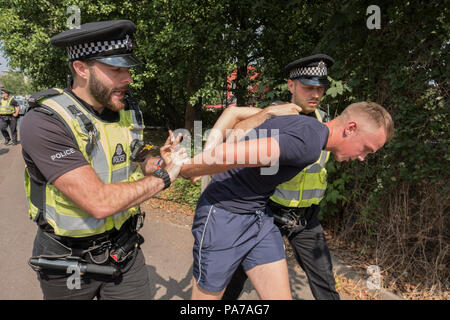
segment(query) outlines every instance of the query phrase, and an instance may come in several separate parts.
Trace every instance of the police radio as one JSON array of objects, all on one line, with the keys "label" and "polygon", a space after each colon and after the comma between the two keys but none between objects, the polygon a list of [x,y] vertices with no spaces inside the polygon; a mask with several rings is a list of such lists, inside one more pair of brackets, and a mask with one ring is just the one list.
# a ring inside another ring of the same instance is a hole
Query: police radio
[{"label": "police radio", "polygon": [[152,149],[156,147],[149,142],[146,142],[138,139],[134,139],[131,143],[130,148],[131,149],[131,153],[130,160],[136,162],[143,162]]}]

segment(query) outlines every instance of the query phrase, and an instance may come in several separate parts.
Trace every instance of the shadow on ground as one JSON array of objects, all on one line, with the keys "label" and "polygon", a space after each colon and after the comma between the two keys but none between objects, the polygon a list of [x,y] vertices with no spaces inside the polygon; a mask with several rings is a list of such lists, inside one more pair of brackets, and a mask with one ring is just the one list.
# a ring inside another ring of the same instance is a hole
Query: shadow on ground
[{"label": "shadow on ground", "polygon": [[3,149],[0,149],[0,155],[4,154],[9,152],[9,149],[5,148],[1,148]]},{"label": "shadow on ground", "polygon": [[152,299],[157,300],[169,300],[178,298],[184,300],[189,300],[191,297],[191,292],[192,288],[191,284],[192,274],[192,265],[183,279],[178,281],[170,276],[168,281],[162,277],[156,272],[156,267],[149,265],[147,265],[149,276],[150,287],[151,295]]}]

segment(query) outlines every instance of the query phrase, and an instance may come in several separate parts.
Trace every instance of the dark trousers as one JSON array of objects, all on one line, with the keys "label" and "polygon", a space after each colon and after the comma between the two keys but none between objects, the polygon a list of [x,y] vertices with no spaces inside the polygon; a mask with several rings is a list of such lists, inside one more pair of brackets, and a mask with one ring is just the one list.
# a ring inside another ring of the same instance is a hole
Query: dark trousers
[{"label": "dark trousers", "polygon": [[[90,274],[82,275],[79,288],[70,289],[68,283],[68,278],[72,275],[56,271],[38,271],[38,277],[45,300],[91,300],[95,298],[103,300],[130,300],[134,299],[147,300],[151,298],[149,279],[144,257],[140,248],[139,250],[136,259],[130,269],[117,278]],[[33,256],[46,255],[60,255],[65,254],[69,251],[63,248],[55,242],[51,240],[39,230],[35,239],[33,251]],[[93,257],[96,261],[100,261],[104,257],[94,256]]]},{"label": "dark trousers", "polygon": [[16,128],[17,124],[17,120],[18,118],[11,116],[0,116],[0,130],[6,141],[10,141],[11,139],[7,130],[8,126],[9,126],[11,133],[13,142],[17,142],[17,130]]},{"label": "dark trousers", "polygon": [[[308,223],[305,229],[290,235],[288,239],[294,251],[297,262],[305,272],[307,276],[311,291],[315,299],[320,300],[339,300],[340,298],[335,288],[335,281],[332,266],[331,257],[327,243],[323,233],[323,229],[317,217],[319,210],[319,206],[313,206],[307,210],[306,216]],[[236,300],[242,292],[247,276],[240,265],[229,283],[222,299],[225,300]],[[287,233],[281,229],[283,235]]]}]

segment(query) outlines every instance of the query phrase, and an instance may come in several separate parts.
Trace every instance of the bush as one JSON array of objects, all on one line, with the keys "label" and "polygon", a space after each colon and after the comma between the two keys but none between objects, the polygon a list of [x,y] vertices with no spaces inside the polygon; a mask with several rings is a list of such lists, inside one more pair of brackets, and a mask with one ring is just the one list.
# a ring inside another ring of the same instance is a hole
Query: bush
[{"label": "bush", "polygon": [[174,181],[173,185],[172,190],[167,198],[169,198],[173,201],[189,205],[193,209],[195,209],[198,199],[201,194],[201,182],[199,181],[193,184],[188,180],[179,178]]}]

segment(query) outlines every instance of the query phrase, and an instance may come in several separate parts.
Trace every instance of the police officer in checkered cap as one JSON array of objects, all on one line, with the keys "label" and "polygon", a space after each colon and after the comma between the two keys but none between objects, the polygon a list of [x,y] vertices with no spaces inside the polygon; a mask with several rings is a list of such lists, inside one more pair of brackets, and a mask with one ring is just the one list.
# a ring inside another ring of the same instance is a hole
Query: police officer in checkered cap
[{"label": "police officer in checkered cap", "polygon": [[115,20],[111,21],[94,22],[81,25],[79,29],[72,29],[56,35],[51,38],[51,44],[57,47],[67,48],[69,61],[82,60],[90,60],[94,59],[105,64],[118,67],[125,67],[129,68],[137,66],[142,63],[133,55],[133,35],[136,29],[135,24],[128,20]]},{"label": "police officer in checkered cap", "polygon": [[297,79],[301,82],[306,85],[315,86],[328,86],[330,83],[327,78],[327,69],[331,67],[334,63],[334,60],[329,56],[325,54],[317,54],[311,56],[305,57],[294,61],[285,66],[285,71],[291,80]]},{"label": "police officer in checkered cap", "polygon": [[[51,44],[67,49],[73,82],[64,89],[54,88],[32,94],[30,109],[24,117],[21,127],[22,152],[26,166],[25,182],[30,218],[39,225],[29,265],[37,272],[45,299],[150,299],[149,280],[144,256],[140,247],[144,239],[138,232],[143,222],[144,215],[141,211],[139,205],[170,185],[178,175],[184,158],[183,149],[174,150],[170,140],[159,150],[164,164],[159,168],[160,158],[149,156],[139,160],[133,157],[135,148],[143,139],[144,122],[139,105],[129,98],[129,86],[132,81],[130,68],[139,65],[140,61],[133,54],[133,37],[136,27],[131,21],[119,20],[83,24],[80,29],[69,30],[52,37]],[[77,274],[67,268],[74,265],[81,271]]]}]

